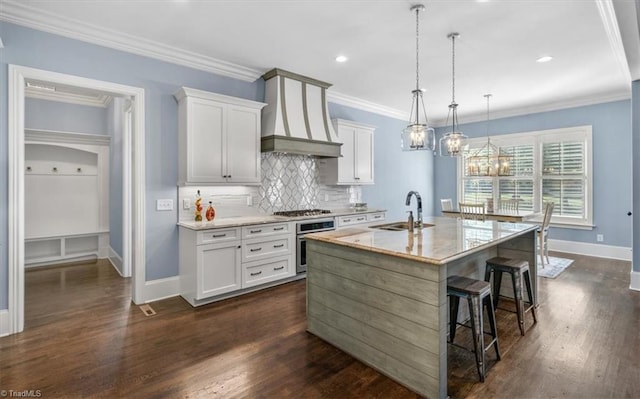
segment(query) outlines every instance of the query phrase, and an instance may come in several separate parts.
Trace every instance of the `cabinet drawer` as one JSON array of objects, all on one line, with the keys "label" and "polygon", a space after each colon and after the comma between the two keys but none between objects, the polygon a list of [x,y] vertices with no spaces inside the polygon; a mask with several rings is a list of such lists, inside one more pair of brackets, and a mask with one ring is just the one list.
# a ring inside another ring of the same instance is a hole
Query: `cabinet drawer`
[{"label": "cabinet drawer", "polygon": [[196,245],[206,244],[227,242],[236,240],[240,240],[240,233],[239,228],[230,228],[228,229],[216,229],[200,231],[197,234]]},{"label": "cabinet drawer", "polygon": [[275,256],[291,254],[292,251],[293,235],[281,235],[266,239],[254,239],[243,241],[242,252],[242,260],[244,262],[273,257]]},{"label": "cabinet drawer", "polygon": [[242,227],[242,239],[269,236],[281,234],[288,233],[292,231],[291,224],[287,222],[270,224],[265,224],[246,226]]},{"label": "cabinet drawer", "polygon": [[386,213],[382,212],[377,212],[379,213],[371,213],[367,214],[367,222],[383,221],[386,217]]},{"label": "cabinet drawer", "polygon": [[263,261],[253,262],[243,264],[242,271],[242,287],[245,288],[273,281],[288,277],[293,274],[293,267],[292,256],[272,258],[267,262]]},{"label": "cabinet drawer", "polygon": [[338,227],[353,225],[365,223],[367,222],[367,215],[365,214],[358,214],[356,215],[352,215],[342,216],[337,218],[337,223]]}]

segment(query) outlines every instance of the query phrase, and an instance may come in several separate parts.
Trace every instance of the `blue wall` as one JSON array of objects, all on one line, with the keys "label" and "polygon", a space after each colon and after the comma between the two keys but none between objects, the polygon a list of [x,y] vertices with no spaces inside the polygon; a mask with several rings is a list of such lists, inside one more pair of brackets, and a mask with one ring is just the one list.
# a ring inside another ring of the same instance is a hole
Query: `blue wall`
[{"label": "blue wall", "polygon": [[406,126],[407,122],[382,116],[364,111],[333,104],[329,104],[329,112],[332,118],[338,118],[356,121],[376,126],[374,134],[374,175],[375,185],[363,186],[362,193],[363,202],[367,202],[369,206],[388,210],[387,216],[388,220],[406,220],[407,216],[406,210],[414,210],[414,216],[416,207],[415,199],[411,200],[411,207],[405,207],[406,194],[412,190],[418,191],[422,197],[424,214],[429,215],[433,213],[434,158],[431,152],[427,151],[411,152],[402,152],[400,145],[400,133]]},{"label": "blue wall", "polygon": [[[632,188],[631,111],[631,102],[627,100],[507,118],[491,120],[491,135],[536,131],[592,124],[593,140],[593,222],[596,227],[592,230],[583,230],[563,228],[552,228],[549,235],[551,239],[596,243],[596,234],[604,234],[605,241],[599,244],[627,247],[631,247],[631,218],[625,214],[632,209]],[[457,198],[456,177],[457,172],[455,159],[447,158],[438,158],[436,162],[435,191],[436,198],[453,198],[455,203]],[[470,137],[486,136],[486,121],[461,125],[461,130]],[[441,135],[445,132],[445,128],[439,128],[437,134]]]},{"label": "blue wall", "polygon": [[38,129],[102,135],[108,134],[107,129],[107,111],[105,108],[74,104],[30,98],[25,98],[25,128]]},{"label": "blue wall", "polygon": [[[123,256],[123,173],[123,104],[125,100],[121,98],[114,98],[109,105],[108,110],[108,120],[107,129],[111,137],[109,157],[109,243],[114,252],[121,257]],[[120,273],[123,274],[123,270],[119,268]]]}]

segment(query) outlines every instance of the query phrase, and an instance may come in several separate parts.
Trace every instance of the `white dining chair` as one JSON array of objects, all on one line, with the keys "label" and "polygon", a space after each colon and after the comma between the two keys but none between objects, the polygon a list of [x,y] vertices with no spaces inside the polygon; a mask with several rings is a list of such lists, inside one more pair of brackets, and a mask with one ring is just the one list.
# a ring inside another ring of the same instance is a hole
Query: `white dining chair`
[{"label": "white dining chair", "polygon": [[550,222],[554,207],[554,202],[547,202],[545,208],[545,210],[542,223],[538,231],[538,245],[540,260],[543,269],[545,264],[544,257],[546,257],[547,264],[549,263],[548,250],[548,233]]},{"label": "white dining chair", "polygon": [[441,203],[442,211],[451,211],[453,210],[452,199],[448,198],[449,199],[441,199]]},{"label": "white dining chair", "polygon": [[516,199],[508,199],[504,200],[500,200],[500,207],[499,207],[501,211],[516,212],[518,212],[519,204],[520,200]]},{"label": "white dining chair", "polygon": [[484,221],[485,219],[485,205],[483,204],[459,203],[459,211],[462,218],[465,219],[479,220]]}]

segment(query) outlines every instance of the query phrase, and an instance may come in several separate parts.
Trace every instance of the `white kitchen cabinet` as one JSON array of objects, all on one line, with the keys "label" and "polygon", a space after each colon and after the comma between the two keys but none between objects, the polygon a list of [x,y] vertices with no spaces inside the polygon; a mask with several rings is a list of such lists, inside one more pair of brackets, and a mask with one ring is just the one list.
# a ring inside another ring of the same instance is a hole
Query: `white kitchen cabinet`
[{"label": "white kitchen cabinet", "polygon": [[179,185],[228,184],[260,184],[260,145],[261,109],[267,104],[184,87],[174,95],[179,104]]},{"label": "white kitchen cabinet", "polygon": [[341,228],[350,226],[366,224],[385,220],[386,216],[386,212],[373,212],[369,213],[360,213],[340,216],[336,218],[336,222],[337,228]]},{"label": "white kitchen cabinet", "polygon": [[290,277],[295,275],[294,253],[295,233],[294,224],[290,222],[244,226],[242,232],[242,280],[243,288],[250,287]]},{"label": "white kitchen cabinet", "polygon": [[333,124],[340,140],[343,143],[341,151],[342,157],[338,158],[324,158],[318,160],[320,179],[322,183],[332,185],[349,185],[374,184],[374,140],[373,135],[375,127],[344,120],[340,119],[334,119]]},{"label": "white kitchen cabinet", "polygon": [[240,228],[197,231],[185,228],[180,228],[179,239],[180,263],[180,292],[183,297],[194,306],[201,300],[241,289],[242,285],[241,262],[241,249]]},{"label": "white kitchen cabinet", "polygon": [[241,280],[241,258],[240,253],[241,245],[238,243],[227,243],[223,244],[210,244],[198,246],[197,251],[197,284],[196,299],[204,299],[213,296],[222,294],[240,289],[242,287]]},{"label": "white kitchen cabinet", "polygon": [[193,230],[181,226],[179,231],[180,271],[180,293],[191,305],[195,306],[279,284],[279,280],[287,279],[296,275],[295,264],[295,231],[293,222],[274,223],[202,230]]}]

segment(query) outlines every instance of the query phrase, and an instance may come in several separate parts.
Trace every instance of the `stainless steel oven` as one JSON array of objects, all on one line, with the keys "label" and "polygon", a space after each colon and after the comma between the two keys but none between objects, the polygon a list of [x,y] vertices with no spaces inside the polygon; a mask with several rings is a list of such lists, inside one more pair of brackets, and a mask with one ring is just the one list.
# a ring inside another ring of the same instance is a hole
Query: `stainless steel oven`
[{"label": "stainless steel oven", "polygon": [[296,227],[297,240],[296,253],[296,272],[301,273],[306,272],[307,268],[306,263],[306,245],[305,234],[317,232],[335,230],[335,222],[334,218],[321,218],[319,219],[311,219],[297,222]]}]

